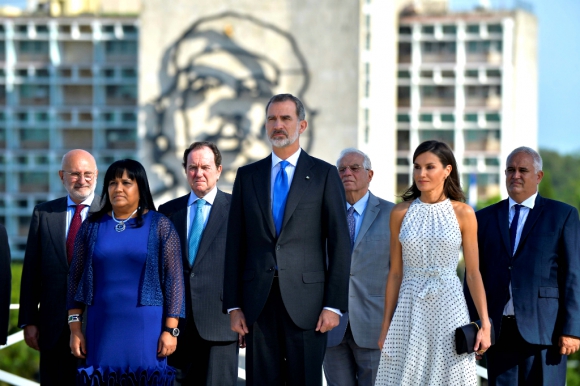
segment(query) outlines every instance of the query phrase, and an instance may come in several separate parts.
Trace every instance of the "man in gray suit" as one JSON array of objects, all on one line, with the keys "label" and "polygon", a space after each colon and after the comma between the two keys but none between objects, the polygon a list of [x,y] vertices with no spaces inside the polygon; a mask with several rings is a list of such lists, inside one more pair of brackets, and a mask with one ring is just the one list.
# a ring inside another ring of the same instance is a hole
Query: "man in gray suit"
[{"label": "man in gray suit", "polygon": [[231,198],[230,194],[225,193],[218,189],[216,185],[222,170],[221,155],[216,145],[211,142],[195,142],[184,151],[183,164],[187,179],[191,188],[190,193],[160,206],[159,211],[171,219],[180,237],[181,242],[186,290],[187,318],[179,321],[180,332],[176,353],[169,357],[169,363],[182,370],[182,385],[219,386],[235,386],[237,382],[238,348],[238,334],[231,330],[229,316],[222,313],[222,297],[227,221]]},{"label": "man in gray suit", "polygon": [[370,160],[366,154],[354,148],[347,148],[341,152],[337,166],[346,194],[347,220],[349,227],[352,251],[350,275],[348,312],[343,315],[339,326],[328,333],[327,349],[323,365],[328,386],[372,386],[375,380],[380,358],[380,350],[376,343],[379,337],[383,318],[385,289],[390,260],[390,242],[389,219],[394,204],[377,197],[368,190],[373,176]]},{"label": "man in gray suit", "polygon": [[19,326],[24,329],[25,342],[29,347],[40,351],[40,376],[42,385],[66,386],[75,384],[77,361],[71,352],[69,344],[70,332],[67,323],[68,312],[66,307],[67,289],[67,277],[73,250],[74,239],[82,221],[91,213],[100,209],[100,197],[94,195],[98,173],[96,162],[92,154],[80,149],[68,151],[63,157],[59,176],[68,194],[67,196],[40,204],[34,208],[29,231],[23,266],[20,297]]}]

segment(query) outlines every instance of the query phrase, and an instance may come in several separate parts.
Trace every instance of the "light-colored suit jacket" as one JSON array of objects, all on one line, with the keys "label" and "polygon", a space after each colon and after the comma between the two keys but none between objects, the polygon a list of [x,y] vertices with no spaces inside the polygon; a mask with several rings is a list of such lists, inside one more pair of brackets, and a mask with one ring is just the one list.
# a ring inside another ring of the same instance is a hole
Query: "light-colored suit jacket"
[{"label": "light-colored suit jacket", "polygon": [[390,230],[389,226],[390,214],[394,204],[379,198],[371,193],[364,213],[362,223],[354,244],[351,261],[348,312],[343,315],[339,325],[328,333],[328,347],[337,346],[342,340],[349,321],[355,343],[360,347],[372,349],[378,349],[377,342],[379,338],[384,309],[386,281],[390,265]]}]

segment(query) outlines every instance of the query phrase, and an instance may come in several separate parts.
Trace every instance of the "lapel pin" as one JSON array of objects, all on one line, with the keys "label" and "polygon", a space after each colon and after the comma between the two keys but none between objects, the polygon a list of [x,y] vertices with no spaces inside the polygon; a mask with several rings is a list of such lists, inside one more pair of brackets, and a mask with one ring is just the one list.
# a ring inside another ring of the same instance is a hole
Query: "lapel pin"
[{"label": "lapel pin", "polygon": [[308,176],[306,176],[305,179],[308,180],[311,178]]}]

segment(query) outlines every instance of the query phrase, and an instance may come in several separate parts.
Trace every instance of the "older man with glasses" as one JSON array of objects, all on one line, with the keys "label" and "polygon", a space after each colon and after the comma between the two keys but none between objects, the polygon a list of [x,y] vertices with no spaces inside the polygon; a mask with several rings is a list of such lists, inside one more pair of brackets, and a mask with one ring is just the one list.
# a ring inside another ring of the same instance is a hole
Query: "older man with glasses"
[{"label": "older man with glasses", "polygon": [[100,207],[100,197],[94,195],[98,173],[96,162],[92,154],[80,149],[70,151],[63,156],[59,176],[69,195],[40,204],[34,208],[29,231],[22,275],[19,320],[19,326],[24,329],[24,335],[27,346],[40,351],[40,377],[43,386],[52,385],[66,386],[75,384],[77,360],[71,353],[69,342],[70,333],[67,324],[66,298],[67,294],[67,277],[72,256],[75,236],[83,220],[92,212],[97,211]]},{"label": "older man with glasses", "polygon": [[327,349],[323,364],[328,386],[370,386],[374,385],[380,359],[380,350],[377,344],[381,330],[384,308],[385,290],[390,263],[390,238],[389,219],[394,203],[381,199],[370,192],[369,187],[374,175],[369,157],[359,149],[347,148],[342,151],[337,162],[337,167],[345,192],[346,199],[347,221],[349,228],[351,247],[351,260],[349,284],[348,312],[343,315],[338,326],[328,333]]}]

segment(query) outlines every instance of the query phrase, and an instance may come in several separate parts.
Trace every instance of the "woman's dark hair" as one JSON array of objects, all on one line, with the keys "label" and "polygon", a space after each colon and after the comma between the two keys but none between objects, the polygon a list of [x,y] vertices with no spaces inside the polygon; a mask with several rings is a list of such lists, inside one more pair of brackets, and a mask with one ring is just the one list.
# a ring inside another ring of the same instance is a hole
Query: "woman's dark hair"
[{"label": "woman's dark hair", "polygon": [[[413,163],[418,156],[426,152],[430,152],[436,155],[439,159],[444,167],[451,165],[452,169],[449,175],[445,180],[442,194],[452,200],[465,202],[465,196],[460,185],[459,175],[455,158],[452,151],[446,143],[433,140],[422,142],[413,153]],[[418,189],[414,180],[412,184],[403,194],[402,197],[403,201],[410,201],[418,198],[421,194],[420,190]]]},{"label": "woman's dark hair", "polygon": [[156,210],[150,190],[147,176],[144,167],[137,161],[130,159],[125,159],[116,161],[110,165],[105,174],[101,198],[101,209],[92,216],[95,220],[99,219],[106,213],[113,210],[110,202],[110,198],[108,192],[108,188],[110,181],[117,178],[121,178],[126,171],[128,178],[136,182],[139,190],[139,207],[135,224],[135,227],[140,227],[144,221],[142,217],[144,210]]}]

